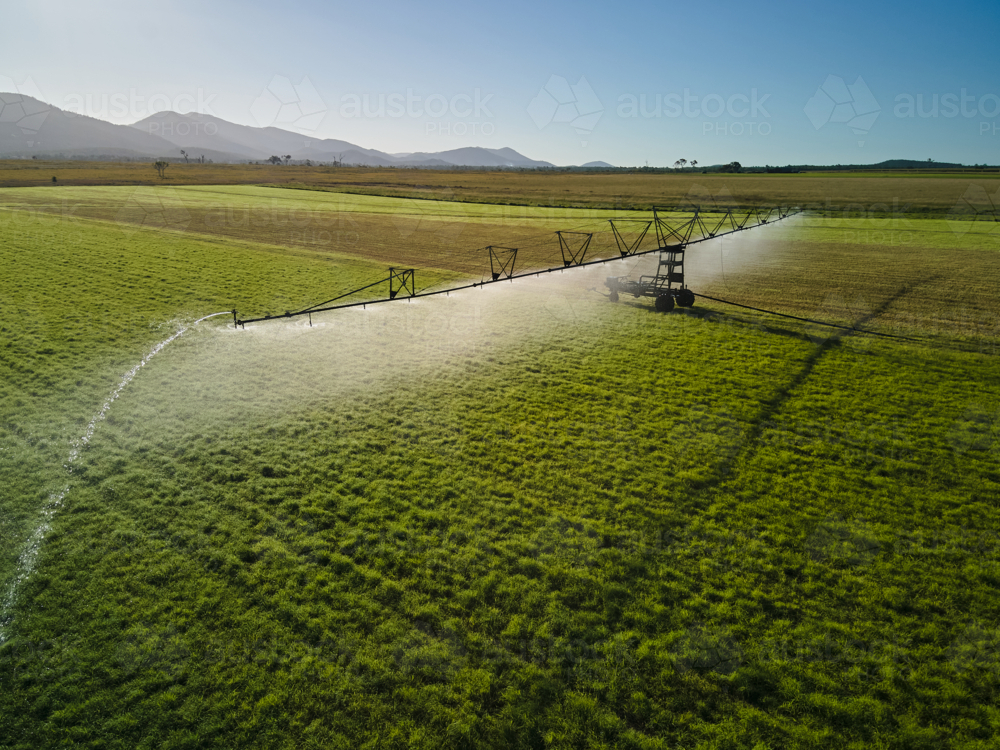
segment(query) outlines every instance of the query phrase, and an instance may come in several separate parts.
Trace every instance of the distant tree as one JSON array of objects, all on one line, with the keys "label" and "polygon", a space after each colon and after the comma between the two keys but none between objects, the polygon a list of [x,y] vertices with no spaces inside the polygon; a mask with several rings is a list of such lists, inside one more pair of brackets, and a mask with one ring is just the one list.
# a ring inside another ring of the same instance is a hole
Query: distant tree
[{"label": "distant tree", "polygon": [[681,163],[680,160],[678,160],[674,162],[673,167],[674,169],[678,169],[679,168]]},{"label": "distant tree", "polygon": [[153,165],[156,169],[161,179],[164,179],[165,170],[168,166],[168,162],[161,160],[159,161],[155,161]]},{"label": "distant tree", "polygon": [[185,163],[189,163],[188,155],[185,150],[180,150],[181,155],[185,158]]},{"label": "distant tree", "polygon": [[682,158],[678,160],[679,165],[680,163],[680,168],[683,169],[687,164],[688,163],[686,159]]},{"label": "distant tree", "polygon": [[56,176],[53,176],[52,178],[52,182],[55,183],[57,182],[57,180]]},{"label": "distant tree", "polygon": [[286,155],[282,157],[286,166],[288,163],[291,159],[291,155]]},{"label": "distant tree", "polygon": [[689,163],[693,170],[694,169],[697,167],[698,163],[698,161],[697,160],[693,160]]},{"label": "distant tree", "polygon": [[282,160],[282,157],[274,155],[272,155],[268,160],[269,163],[276,165],[281,164]]}]

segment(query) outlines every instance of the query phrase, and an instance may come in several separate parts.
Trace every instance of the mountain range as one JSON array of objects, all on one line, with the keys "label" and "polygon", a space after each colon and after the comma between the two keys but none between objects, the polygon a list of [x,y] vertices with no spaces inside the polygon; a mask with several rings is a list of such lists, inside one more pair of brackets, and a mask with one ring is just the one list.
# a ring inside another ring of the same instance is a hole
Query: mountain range
[{"label": "mountain range", "polygon": [[267,161],[271,156],[290,157],[291,161],[338,162],[346,166],[401,167],[552,167],[552,163],[530,159],[510,148],[465,147],[446,151],[393,154],[366,148],[342,140],[316,138],[273,127],[254,127],[232,123],[210,115],[160,112],[130,125],[117,125],[95,118],[62,110],[32,97],[20,94],[0,92],[0,158],[44,158],[183,159],[182,150],[193,160],[202,158],[216,162]]}]

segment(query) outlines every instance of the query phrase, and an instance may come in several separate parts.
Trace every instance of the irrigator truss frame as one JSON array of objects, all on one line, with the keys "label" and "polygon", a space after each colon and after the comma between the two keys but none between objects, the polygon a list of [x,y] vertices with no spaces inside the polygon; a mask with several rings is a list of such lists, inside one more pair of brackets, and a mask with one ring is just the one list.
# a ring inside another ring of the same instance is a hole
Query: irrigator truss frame
[{"label": "irrigator truss frame", "polygon": [[[388,277],[306,308],[277,315],[240,319],[236,310],[232,310],[234,326],[242,327],[250,323],[304,316],[316,313],[378,304],[399,299],[402,291],[405,299],[421,298],[485,286],[489,284],[564,270],[568,267],[581,267],[606,263],[629,257],[639,257],[656,253],[661,253],[657,274],[632,280],[627,277],[608,277],[605,282],[611,301],[617,301],[619,292],[656,298],[658,310],[671,310],[675,305],[691,306],[695,295],[685,285],[683,269],[684,253],[688,246],[769,223],[799,213],[799,209],[774,207],[702,211],[699,207],[675,208],[653,207],[653,220],[632,218],[609,220],[621,256],[584,261],[585,255],[594,233],[564,231],[556,232],[564,265],[514,274],[514,269],[518,248],[487,246],[491,279],[434,291],[417,292],[415,286],[415,269],[390,268]],[[389,284],[389,297],[365,301],[330,304],[385,283]],[[619,226],[629,223],[645,225],[634,240],[627,241]],[[651,226],[655,228],[657,247],[645,250],[639,249]],[[701,236],[694,238],[696,229]]]}]

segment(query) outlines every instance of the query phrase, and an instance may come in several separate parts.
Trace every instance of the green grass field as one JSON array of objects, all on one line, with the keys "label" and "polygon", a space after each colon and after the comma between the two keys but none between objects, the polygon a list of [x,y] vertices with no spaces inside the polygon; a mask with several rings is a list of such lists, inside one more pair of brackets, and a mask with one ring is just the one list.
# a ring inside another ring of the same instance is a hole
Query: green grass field
[{"label": "green grass field", "polygon": [[[932,220],[809,216],[691,251],[690,285],[714,296],[920,339],[882,340],[710,303],[661,316],[639,301],[612,305],[600,293],[604,276],[642,270],[633,260],[434,298],[232,330],[224,315],[191,327],[138,370],[83,445],[78,441],[130,369],[183,325],[220,310],[281,313],[381,278],[392,261],[416,264],[421,286],[479,277],[473,248],[603,219],[593,211],[503,209],[259,188],[176,188],[168,198],[116,188],[6,190],[0,198],[0,545],[0,748],[285,747],[990,748],[1000,735],[1000,508],[1000,370],[997,366],[999,245],[989,227]],[[306,228],[351,226],[358,236],[310,242],[277,222],[297,218]],[[242,226],[244,209],[264,224]]]}]

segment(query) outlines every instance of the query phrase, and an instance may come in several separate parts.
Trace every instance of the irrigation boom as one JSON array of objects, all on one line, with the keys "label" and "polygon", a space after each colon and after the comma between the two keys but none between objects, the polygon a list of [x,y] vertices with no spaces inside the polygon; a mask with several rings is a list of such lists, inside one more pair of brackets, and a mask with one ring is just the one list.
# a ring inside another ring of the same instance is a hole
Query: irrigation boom
[{"label": "irrigation boom", "polygon": [[[388,277],[300,310],[254,318],[239,319],[236,309],[232,311],[235,326],[270,320],[307,316],[317,313],[390,302],[400,298],[400,292],[405,292],[404,299],[421,298],[485,286],[490,284],[564,270],[569,267],[592,266],[626,258],[660,253],[660,259],[656,274],[643,276],[636,280],[625,277],[608,277],[605,282],[612,302],[618,301],[620,293],[654,297],[656,310],[666,312],[677,306],[690,307],[697,296],[686,286],[684,275],[684,256],[688,246],[767,224],[798,213],[798,209],[757,208],[741,211],[734,210],[703,212],[698,208],[682,210],[654,207],[652,220],[630,218],[609,220],[620,255],[600,259],[584,260],[594,233],[564,231],[556,232],[564,265],[514,273],[518,248],[491,246],[486,247],[490,264],[490,279],[432,291],[416,292],[415,269],[390,268]],[[390,296],[380,299],[330,304],[388,282]],[[628,223],[641,225],[635,240],[627,241],[621,227]],[[650,227],[654,227],[657,247],[643,250],[641,245]]]}]

